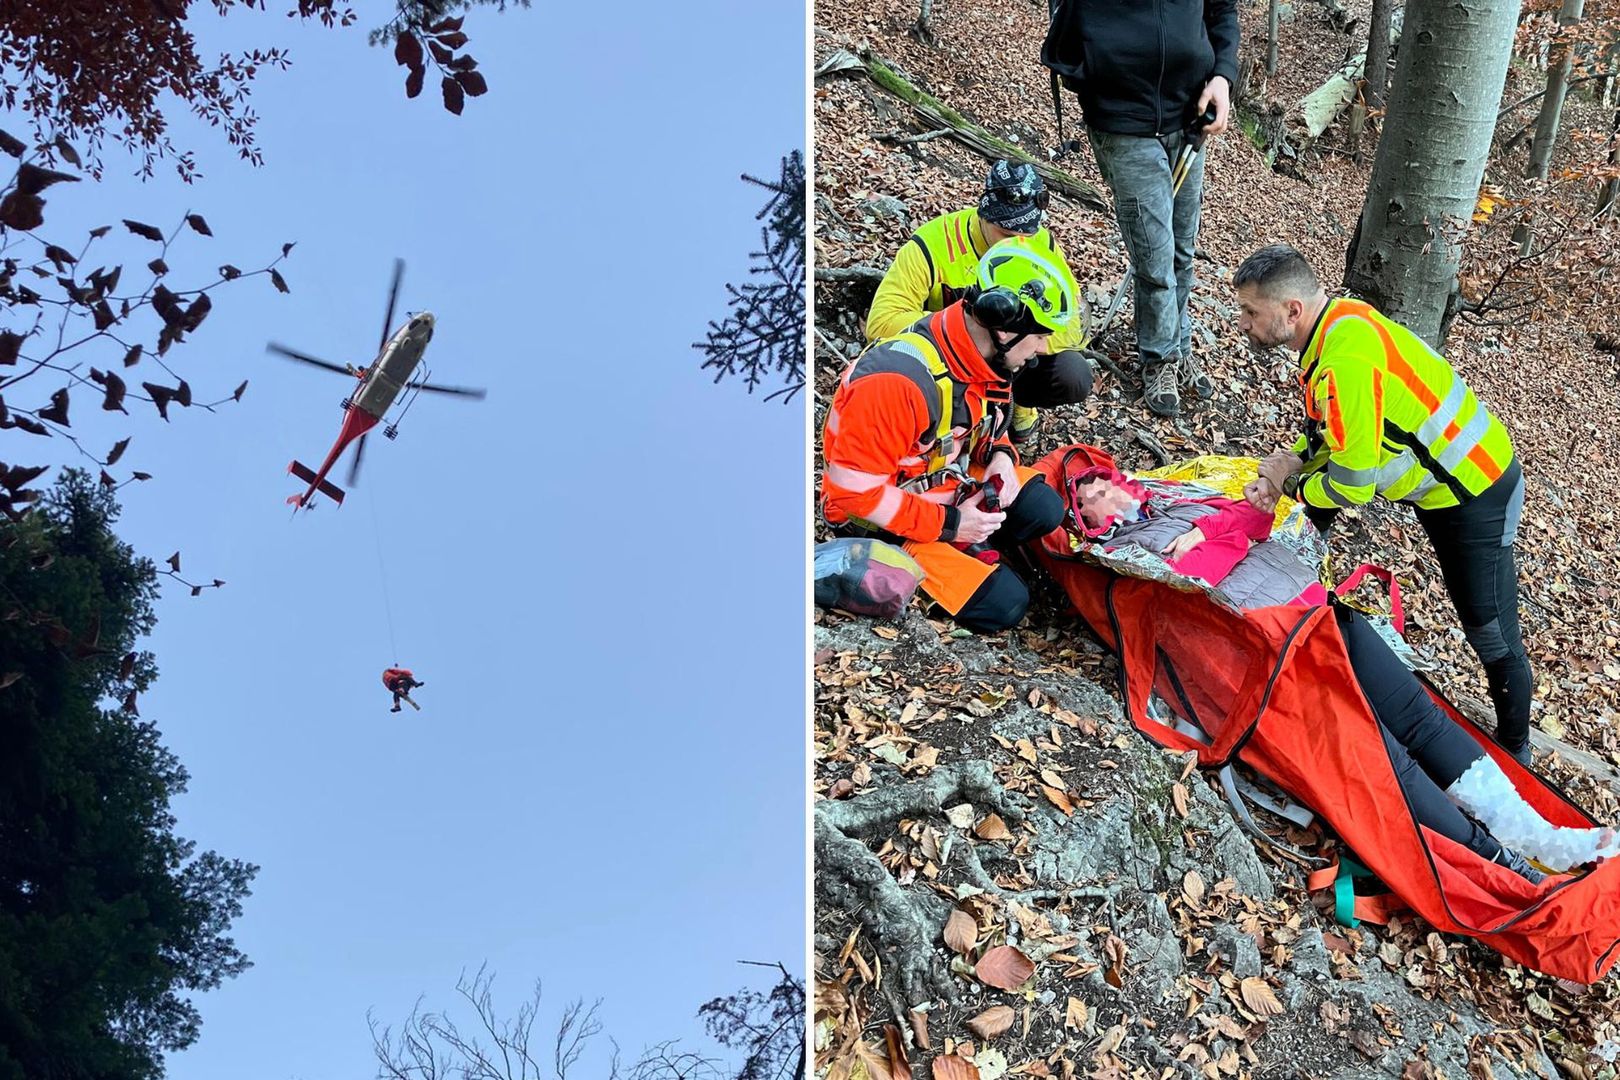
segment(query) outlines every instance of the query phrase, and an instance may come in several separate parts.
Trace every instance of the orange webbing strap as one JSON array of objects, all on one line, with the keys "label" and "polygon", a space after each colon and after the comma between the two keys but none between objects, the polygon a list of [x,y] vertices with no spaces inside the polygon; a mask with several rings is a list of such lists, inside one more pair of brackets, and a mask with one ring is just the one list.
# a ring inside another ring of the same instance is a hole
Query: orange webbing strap
[{"label": "orange webbing strap", "polygon": [[1409,909],[1408,905],[1392,892],[1359,896],[1354,889],[1354,881],[1359,878],[1376,879],[1372,872],[1348,855],[1341,855],[1335,862],[1308,875],[1307,890],[1314,894],[1331,889],[1333,893],[1335,918],[1342,926],[1355,927],[1363,921],[1379,925],[1385,925],[1393,915]]}]

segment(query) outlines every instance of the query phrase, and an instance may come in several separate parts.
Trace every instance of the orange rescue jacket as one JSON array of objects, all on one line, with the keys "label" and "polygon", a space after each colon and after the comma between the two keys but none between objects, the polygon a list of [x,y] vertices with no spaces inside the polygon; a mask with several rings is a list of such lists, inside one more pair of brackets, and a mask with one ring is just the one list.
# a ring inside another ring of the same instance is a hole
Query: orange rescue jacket
[{"label": "orange rescue jacket", "polygon": [[958,302],[917,322],[908,332],[873,344],[851,364],[834,395],[823,429],[824,470],[821,495],[823,513],[831,524],[854,522],[918,542],[954,538],[954,502],[969,464],[985,465],[992,453],[1004,451],[1018,461],[1008,437],[1011,405],[1011,384],[990,368],[969,335],[962,303]]}]

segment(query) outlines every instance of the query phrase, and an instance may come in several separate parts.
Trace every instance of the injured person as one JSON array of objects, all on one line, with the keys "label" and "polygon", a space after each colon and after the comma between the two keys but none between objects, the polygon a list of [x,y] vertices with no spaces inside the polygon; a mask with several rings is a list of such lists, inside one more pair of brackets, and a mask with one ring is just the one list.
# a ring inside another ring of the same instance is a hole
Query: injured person
[{"label": "injured person", "polygon": [[[1356,681],[1376,717],[1396,776],[1417,819],[1429,828],[1538,884],[1544,876],[1528,859],[1558,872],[1620,854],[1620,841],[1611,827],[1577,828],[1552,825],[1522,797],[1505,771],[1439,707],[1420,680],[1405,666],[1366,617],[1337,602],[1333,608]],[[1215,585],[1240,608],[1285,604],[1312,606],[1331,599],[1311,568],[1285,545],[1269,541],[1273,518],[1243,503],[1190,487],[1180,495],[1174,483],[1156,482],[1152,488],[1110,467],[1091,467],[1071,476],[1065,494],[1076,530],[1108,552],[1132,545],[1162,557],[1177,574]]]}]

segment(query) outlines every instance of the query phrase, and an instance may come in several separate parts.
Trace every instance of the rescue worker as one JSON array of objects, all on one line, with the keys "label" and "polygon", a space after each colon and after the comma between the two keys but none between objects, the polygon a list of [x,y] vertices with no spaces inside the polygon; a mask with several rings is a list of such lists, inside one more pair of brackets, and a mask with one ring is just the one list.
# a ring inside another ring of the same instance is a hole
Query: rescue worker
[{"label": "rescue worker", "polygon": [[[937,217],[924,224],[900,250],[879,286],[865,322],[868,344],[902,333],[928,313],[942,310],[975,284],[982,255],[993,245],[1012,236],[1028,236],[1031,246],[1054,266],[1077,299],[1080,293],[1059,244],[1043,223],[1050,196],[1033,165],[997,160],[992,166],[979,204]],[[1050,355],[1032,358],[1013,381],[1012,442],[1021,443],[1037,431],[1038,409],[1077,403],[1088,397],[1092,384],[1091,364],[1080,351],[1087,341],[1084,318],[1076,318],[1067,328],[1050,336]]]},{"label": "rescue worker", "polygon": [[1019,623],[1029,604],[1029,590],[1012,569],[963,551],[986,543],[997,551],[1009,551],[1055,528],[1064,518],[1063,500],[1032,470],[1021,467],[1009,437],[1013,383],[1032,359],[1045,353],[1053,336],[1070,329],[1078,319],[1077,299],[1068,274],[1029,238],[1012,237],[992,245],[979,262],[977,277],[958,299],[901,333],[868,347],[843,375],[828,411],[823,434],[822,511],[829,522],[846,532],[865,533],[902,545],[927,573],[921,588],[966,628],[994,633]]},{"label": "rescue worker", "polygon": [[1312,520],[1325,531],[1343,507],[1367,504],[1377,496],[1411,505],[1430,540],[1465,635],[1483,665],[1497,722],[1496,741],[1527,764],[1532,675],[1519,625],[1514,547],[1524,498],[1524,482],[1509,434],[1449,364],[1422,339],[1361,301],[1328,298],[1307,260],[1291,246],[1277,243],[1254,252],[1233,277],[1241,309],[1239,327],[1258,348],[1287,345],[1299,352],[1306,431],[1291,449],[1268,456],[1244,494],[1259,510],[1273,509],[1280,494],[1303,501]]},{"label": "rescue worker", "polygon": [[419,708],[409,696],[409,691],[426,684],[415,679],[410,669],[391,667],[383,673],[382,680],[385,686],[393,695],[393,704],[390,712],[400,713],[402,701],[412,704],[413,708]]}]

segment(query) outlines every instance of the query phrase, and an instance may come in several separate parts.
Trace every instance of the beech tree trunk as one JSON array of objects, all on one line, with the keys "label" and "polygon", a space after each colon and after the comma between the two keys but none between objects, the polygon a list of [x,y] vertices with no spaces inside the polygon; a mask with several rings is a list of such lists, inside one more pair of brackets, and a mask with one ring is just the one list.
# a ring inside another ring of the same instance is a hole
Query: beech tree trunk
[{"label": "beech tree trunk", "polygon": [[1373,0],[1370,17],[1364,72],[1364,99],[1368,110],[1380,109],[1384,106],[1387,87],[1389,54],[1391,42],[1391,0]]},{"label": "beech tree trunk", "polygon": [[[1571,73],[1573,58],[1572,51],[1567,42],[1561,40],[1556,46],[1550,66],[1546,93],[1542,102],[1531,147],[1531,161],[1526,173],[1527,177],[1544,180],[1548,174],[1552,149],[1555,144]],[[1564,0],[1558,20],[1560,27],[1567,27],[1579,22],[1583,14],[1584,0]]]},{"label": "beech tree trunk", "polygon": [[1465,7],[1450,0],[1409,0],[1388,110],[1355,240],[1347,256],[1345,284],[1437,348],[1442,344],[1458,303],[1457,275],[1463,242],[1475,207],[1503,91],[1519,10],[1518,0],[1479,0]]},{"label": "beech tree trunk", "polygon": [[[1568,90],[1573,58],[1572,51],[1567,41],[1560,40],[1554,47],[1550,64],[1547,87],[1538,115],[1525,176],[1544,183],[1550,171],[1550,162],[1561,119],[1561,113]],[[1584,0],[1564,0],[1558,20],[1560,28],[1575,25],[1582,17]],[[1519,244],[1521,256],[1528,256],[1533,246],[1533,227],[1528,217],[1515,228],[1514,239]]]},{"label": "beech tree trunk", "polygon": [[[1620,200],[1620,178],[1608,179],[1603,186],[1598,202],[1596,214],[1600,216],[1607,213],[1614,213]],[[1616,110],[1611,130],[1610,149],[1608,160],[1610,166],[1620,168],[1620,110]]]}]

